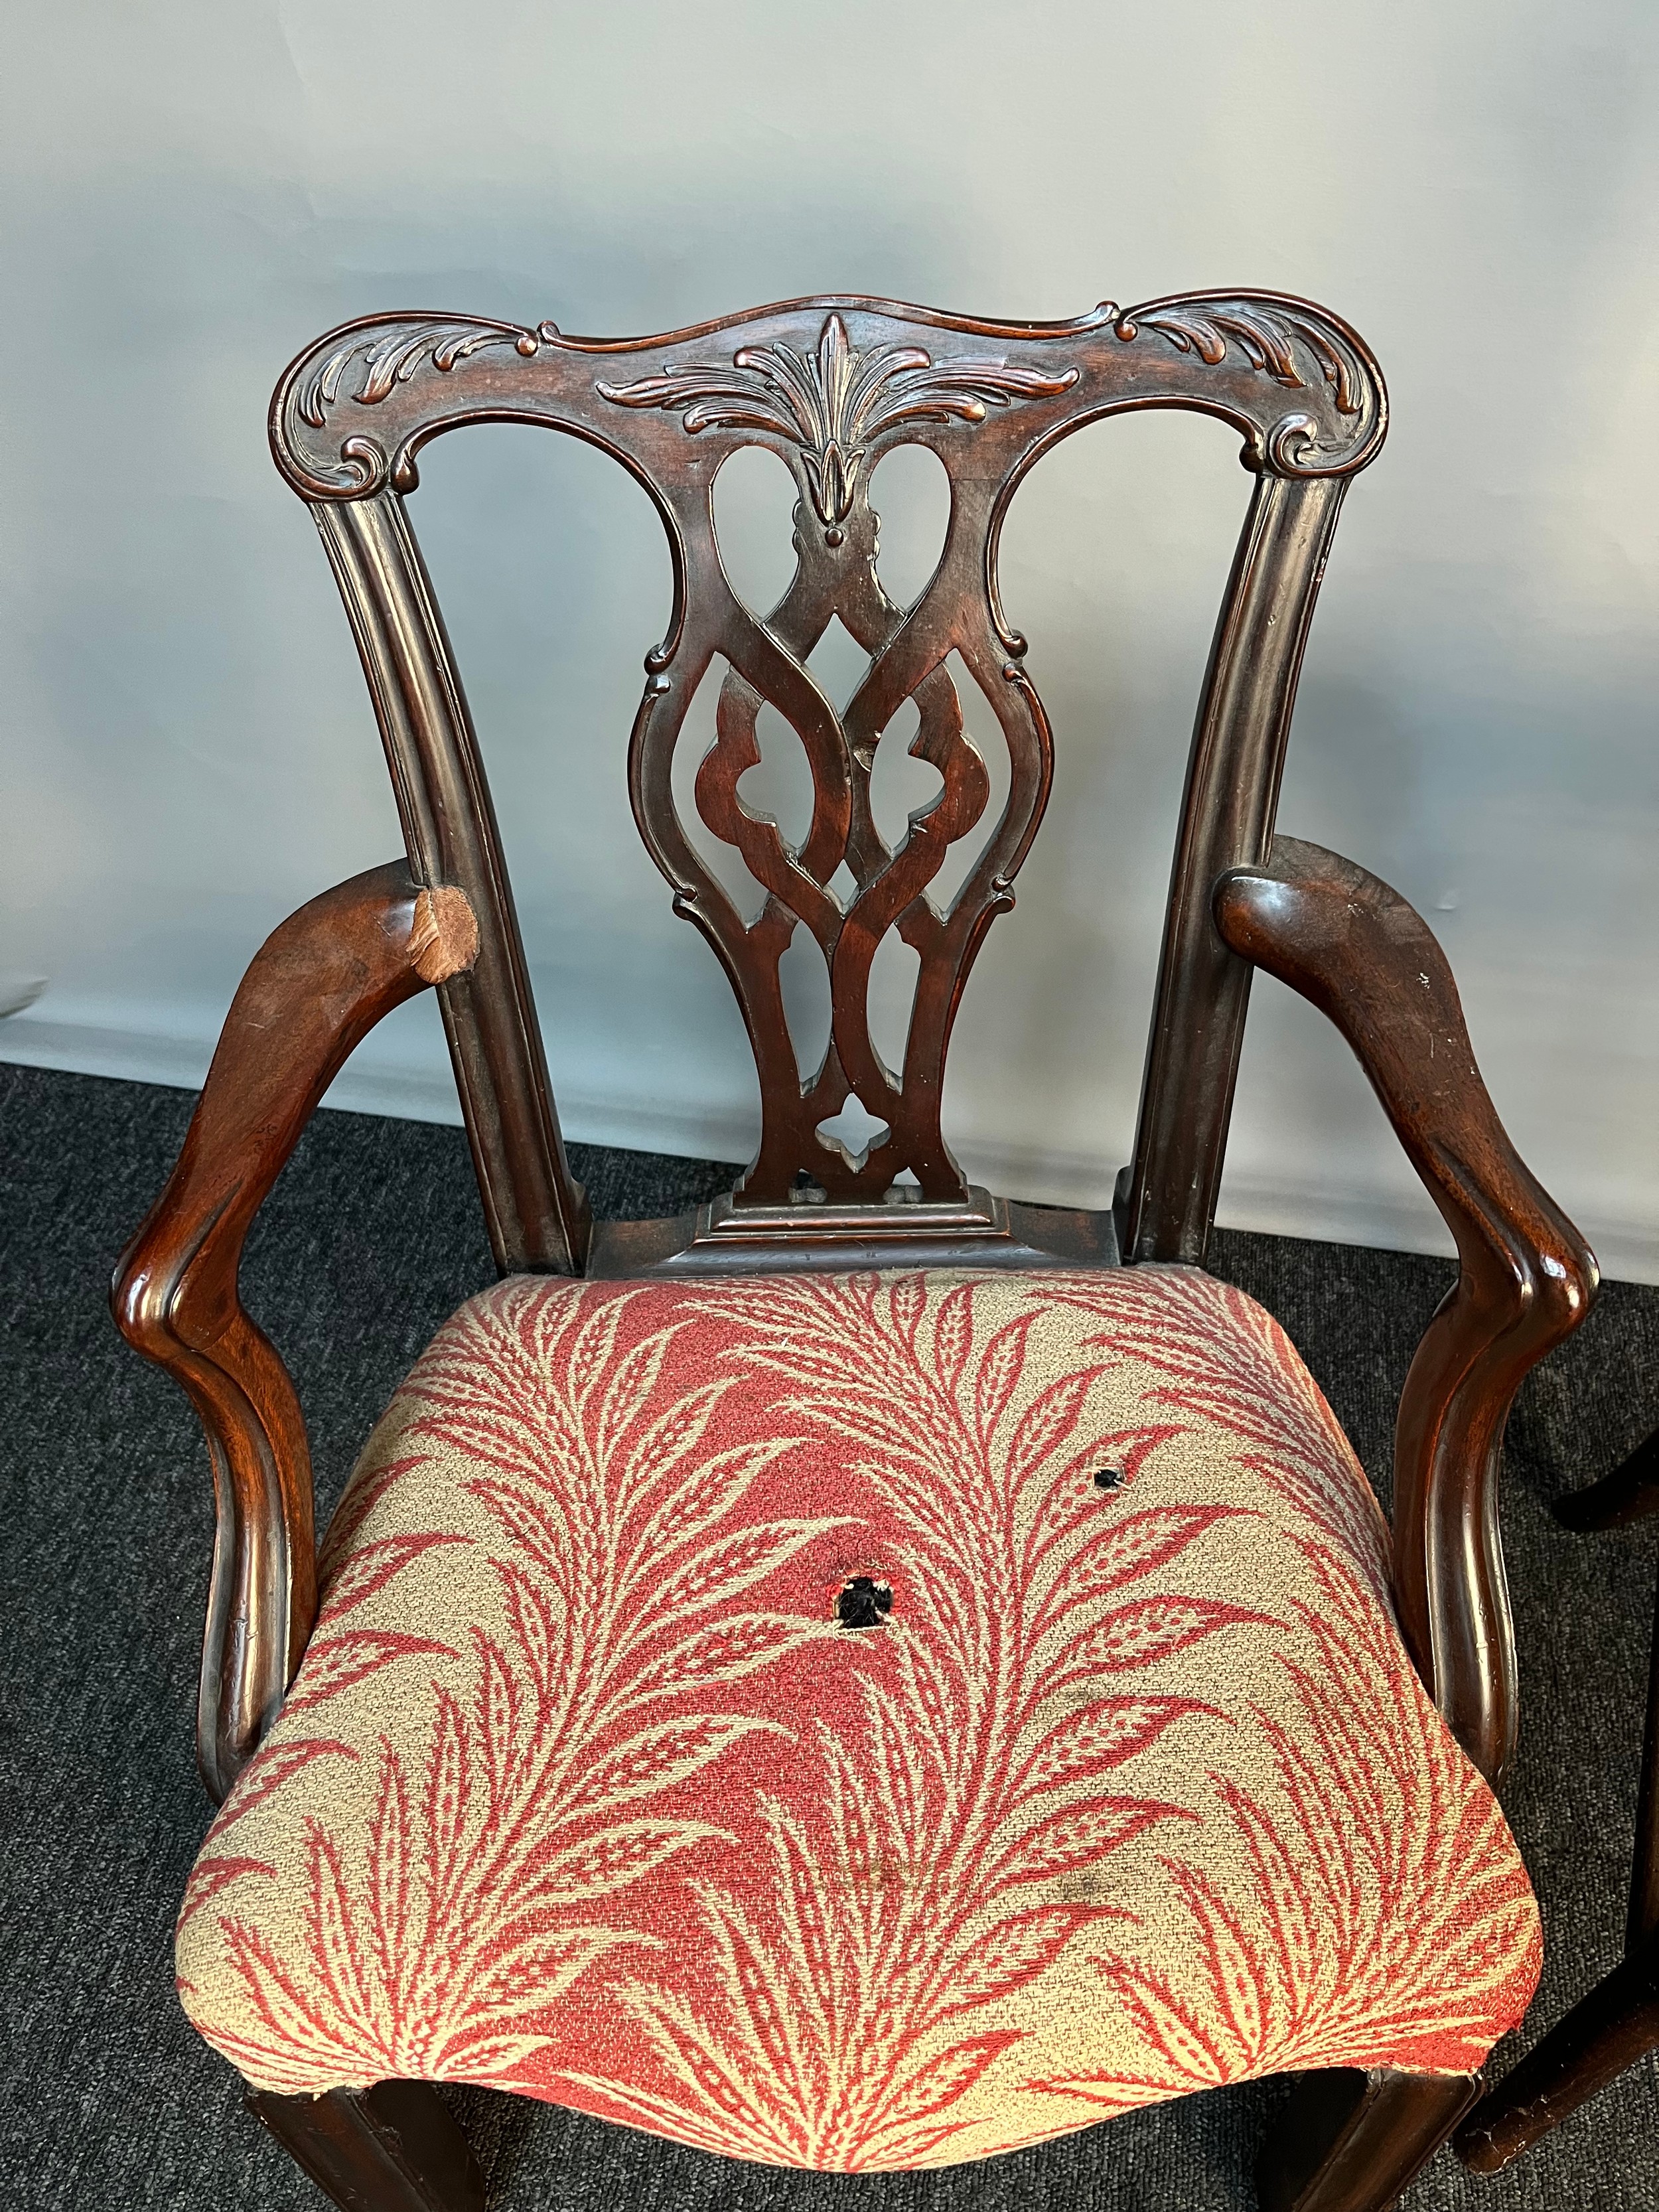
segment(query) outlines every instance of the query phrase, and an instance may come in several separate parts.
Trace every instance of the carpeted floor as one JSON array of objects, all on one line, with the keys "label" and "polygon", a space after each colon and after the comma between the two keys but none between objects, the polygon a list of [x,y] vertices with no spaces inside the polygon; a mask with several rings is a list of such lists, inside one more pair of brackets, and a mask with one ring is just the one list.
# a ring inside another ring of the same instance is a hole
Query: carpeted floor
[{"label": "carpeted floor", "polygon": [[[6,1425],[0,1708],[0,1879],[5,1883],[0,2203],[42,2212],[301,2212],[323,2202],[240,2108],[234,2080],[185,2025],[170,1988],[171,1920],[208,1813],[191,1763],[192,1707],[211,1520],[206,1456],[184,1397],[117,1340],[103,1301],[112,1261],[163,1180],[192,1104],[174,1091],[0,1066],[0,1342]],[[1511,1426],[1504,1509],[1527,1699],[1522,1753],[1507,1804],[1543,1904],[1548,1959],[1528,2037],[1616,1960],[1620,1947],[1655,1561],[1650,1540],[1568,1537],[1547,1517],[1547,1500],[1607,1471],[1659,1418],[1659,1291],[1613,1284],[1585,1329],[1530,1379]],[[669,2207],[684,2212],[1225,2212],[1251,2205],[1249,2164],[1279,2089],[1269,2083],[1186,2100],[1007,2158],[928,2174],[853,2180],[737,2166],[551,2109],[480,2092],[459,2097],[491,2176],[491,2212]],[[492,1272],[459,1131],[331,1112],[317,1119],[255,1229],[244,1278],[247,1302],[284,1352],[307,1407],[325,1513],[375,1415],[439,1320]],[[1261,1299],[1287,1326],[1373,1475],[1384,1487],[1394,1401],[1414,1341],[1450,1273],[1433,1260],[1283,1239],[1221,1234],[1212,1267]],[[1659,2073],[1650,2061],[1498,2182],[1475,2181],[1443,2152],[1407,2199],[1413,2212],[1627,2212],[1659,2203]],[[674,1212],[730,1180],[714,1165],[579,1149],[577,1164],[602,1214]]]}]

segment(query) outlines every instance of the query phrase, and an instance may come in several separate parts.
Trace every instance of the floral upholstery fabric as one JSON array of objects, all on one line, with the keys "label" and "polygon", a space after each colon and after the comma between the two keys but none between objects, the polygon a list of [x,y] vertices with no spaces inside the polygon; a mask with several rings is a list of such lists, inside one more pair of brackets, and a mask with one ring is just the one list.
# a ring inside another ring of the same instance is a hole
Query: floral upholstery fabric
[{"label": "floral upholstery fabric", "polygon": [[1534,1901],[1498,1806],[1423,1694],[1389,1610],[1385,1527],[1349,1446],[1282,1332],[1245,1297],[1191,1269],[1140,1267],[1102,1275],[897,1274],[621,1285],[513,1279],[470,1302],[441,1330],[379,1425],[327,1536],[322,1618],[282,1717],[217,1817],[190,1885],[177,1942],[183,2002],[201,2032],[255,2084],[292,2094],[403,2075],[504,2086],[748,2160],[848,2170],[940,2165],[1005,2150],[1149,2101],[1253,2075],[1333,2065],[1469,2071],[1525,2010],[1540,1966]]}]

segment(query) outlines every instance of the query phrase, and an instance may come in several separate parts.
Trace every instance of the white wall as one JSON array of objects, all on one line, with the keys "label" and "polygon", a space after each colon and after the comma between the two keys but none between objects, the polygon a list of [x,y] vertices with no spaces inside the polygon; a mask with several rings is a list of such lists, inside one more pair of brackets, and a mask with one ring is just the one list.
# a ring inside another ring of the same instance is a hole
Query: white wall
[{"label": "white wall", "polygon": [[[1280,824],[1352,853],[1396,884],[1443,930],[1493,1094],[1521,1146],[1621,1273],[1659,1279],[1659,16],[1646,0],[1176,0],[987,6],[982,0],[503,4],[503,0],[63,0],[10,13],[0,141],[5,181],[0,488],[4,757],[0,977],[50,979],[34,1007],[0,1025],[0,1055],[195,1084],[240,968],[268,928],[312,891],[398,851],[396,824],[358,668],[313,530],[267,459],[263,410],[284,361],[330,323],[374,309],[433,307],[627,334],[817,289],[1037,318],[1218,283],[1310,294],[1355,321],[1382,359],[1395,409],[1389,447],[1350,495],[1305,672]],[[1011,917],[993,932],[957,1036],[948,1124],[967,1163],[1017,1194],[1103,1196],[1129,1142],[1176,797],[1209,626],[1248,485],[1218,425],[1171,417],[1100,427],[1048,461],[1021,496],[1007,539],[1005,597],[1060,733],[1058,798]],[[567,1127],[573,1135],[742,1157],[757,1111],[726,986],[636,845],[620,774],[643,653],[663,623],[667,562],[643,495],[596,455],[531,431],[488,430],[431,449],[416,506],[493,764]],[[1235,1224],[1407,1245],[1438,1237],[1355,1066],[1310,1010],[1259,981],[1222,1212]],[[336,1087],[336,1102],[447,1117],[454,1111],[435,1014],[420,1005],[386,1024]]]}]

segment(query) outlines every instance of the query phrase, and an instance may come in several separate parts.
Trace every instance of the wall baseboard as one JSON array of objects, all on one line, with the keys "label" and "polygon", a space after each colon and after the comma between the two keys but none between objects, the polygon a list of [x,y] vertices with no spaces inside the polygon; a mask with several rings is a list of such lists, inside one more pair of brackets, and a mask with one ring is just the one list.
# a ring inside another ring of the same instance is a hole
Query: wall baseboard
[{"label": "wall baseboard", "polygon": [[[1452,1242],[1425,1195],[1385,1184],[1361,1166],[1340,1183],[1290,1176],[1242,1163],[1226,1173],[1217,1219],[1224,1228],[1449,1256]],[[20,1016],[0,1024],[0,1062],[196,1090],[204,1079],[212,1048],[196,1039]],[[560,1119],[568,1139],[699,1158],[742,1160],[753,1146],[750,1120],[732,1110],[583,1097],[568,1084],[559,1092]],[[1000,1139],[968,1139],[955,1146],[970,1176],[1011,1196],[1037,1202],[1104,1206],[1109,1199],[1116,1166],[1099,1158]],[[461,1117],[449,1069],[378,1061],[360,1053],[338,1078],[324,1101],[328,1108],[459,1126]],[[1577,1218],[1608,1279],[1659,1284],[1659,1221],[1612,1193],[1600,1206],[1582,1208]]]}]

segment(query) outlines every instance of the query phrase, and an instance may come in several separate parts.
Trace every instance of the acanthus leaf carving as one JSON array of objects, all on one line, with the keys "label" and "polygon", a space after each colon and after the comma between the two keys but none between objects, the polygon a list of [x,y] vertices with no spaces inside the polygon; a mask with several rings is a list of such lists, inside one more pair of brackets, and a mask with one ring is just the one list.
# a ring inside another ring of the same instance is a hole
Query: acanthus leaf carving
[{"label": "acanthus leaf carving", "polygon": [[545,321],[534,329],[480,320],[433,320],[401,324],[375,335],[354,334],[318,363],[300,387],[294,404],[301,418],[315,428],[324,428],[328,410],[338,402],[346,374],[354,362],[361,362],[363,374],[360,388],[348,395],[359,404],[374,407],[386,399],[400,383],[406,383],[427,360],[441,373],[450,374],[461,362],[487,347],[507,344],[524,358],[533,357],[542,344],[557,339],[556,327]]},{"label": "acanthus leaf carving", "polygon": [[811,356],[785,343],[738,349],[729,370],[716,363],[676,368],[619,386],[599,381],[599,396],[619,406],[682,411],[683,428],[692,435],[711,427],[774,431],[802,452],[817,514],[834,544],[852,508],[870,444],[878,435],[908,420],[982,422],[990,408],[1060,394],[1079,381],[1075,366],[1053,374],[1009,364],[1003,357],[938,361],[919,346],[854,347],[839,312],[829,314]]},{"label": "acanthus leaf carving", "polygon": [[1334,459],[1351,467],[1356,445],[1368,459],[1377,444],[1385,411],[1379,405],[1376,380],[1339,330],[1314,313],[1298,312],[1297,303],[1200,296],[1190,301],[1170,300],[1118,312],[1111,327],[1119,341],[1131,344],[1146,331],[1211,368],[1222,364],[1235,344],[1253,368],[1290,390],[1310,392],[1323,380],[1336,415],[1352,427],[1333,445],[1321,446],[1318,422],[1308,412],[1291,410],[1249,441],[1250,466],[1264,465],[1279,475],[1302,476],[1321,473]]},{"label": "acanthus leaf carving", "polygon": [[1271,313],[1262,308],[1232,305],[1224,307],[1152,313],[1124,312],[1114,325],[1115,334],[1124,343],[1133,342],[1142,328],[1158,332],[1179,350],[1194,352],[1208,365],[1217,366],[1225,358],[1230,337],[1237,340],[1253,366],[1291,389],[1307,388],[1297,361],[1294,340],[1299,340],[1318,363],[1340,413],[1350,416],[1360,412],[1358,370],[1328,335],[1310,320],[1288,313]]}]

